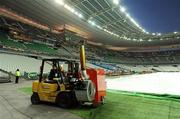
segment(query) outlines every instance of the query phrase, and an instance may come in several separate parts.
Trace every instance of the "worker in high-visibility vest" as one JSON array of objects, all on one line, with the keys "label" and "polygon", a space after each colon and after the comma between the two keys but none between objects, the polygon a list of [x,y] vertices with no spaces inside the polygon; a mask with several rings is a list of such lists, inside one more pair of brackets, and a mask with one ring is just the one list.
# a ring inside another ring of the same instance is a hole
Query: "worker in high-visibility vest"
[{"label": "worker in high-visibility vest", "polygon": [[16,78],[15,83],[18,83],[19,79],[19,78],[21,75],[19,69],[17,69],[15,73]]}]

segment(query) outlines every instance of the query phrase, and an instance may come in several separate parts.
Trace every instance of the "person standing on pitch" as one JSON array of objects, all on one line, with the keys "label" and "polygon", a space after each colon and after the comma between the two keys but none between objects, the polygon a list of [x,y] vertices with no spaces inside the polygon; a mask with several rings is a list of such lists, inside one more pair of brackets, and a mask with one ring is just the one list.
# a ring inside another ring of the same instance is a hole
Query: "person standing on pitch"
[{"label": "person standing on pitch", "polygon": [[15,73],[16,78],[15,83],[18,83],[20,75],[21,75],[19,69],[17,69]]}]

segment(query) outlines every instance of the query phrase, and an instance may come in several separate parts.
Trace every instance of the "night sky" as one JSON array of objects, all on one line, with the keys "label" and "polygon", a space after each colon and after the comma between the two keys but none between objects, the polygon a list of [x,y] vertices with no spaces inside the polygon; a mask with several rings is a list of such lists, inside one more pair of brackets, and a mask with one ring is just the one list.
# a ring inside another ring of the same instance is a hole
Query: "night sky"
[{"label": "night sky", "polygon": [[165,33],[169,32],[180,31],[180,0],[120,0],[122,5],[125,7],[126,7],[126,12],[128,12],[141,26],[149,32],[158,32]]}]

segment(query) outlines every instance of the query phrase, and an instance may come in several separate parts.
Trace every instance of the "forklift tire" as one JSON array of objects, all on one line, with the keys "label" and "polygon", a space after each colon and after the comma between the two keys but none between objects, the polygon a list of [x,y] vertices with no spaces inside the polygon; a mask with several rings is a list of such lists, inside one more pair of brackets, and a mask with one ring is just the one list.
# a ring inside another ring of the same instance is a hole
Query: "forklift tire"
[{"label": "forklift tire", "polygon": [[75,92],[71,92],[71,105],[72,107],[76,107],[79,106],[79,103],[76,98]]},{"label": "forklift tire", "polygon": [[72,106],[71,97],[71,93],[65,92],[60,93],[57,97],[56,102],[59,107],[66,108],[70,108]]},{"label": "forklift tire", "polygon": [[31,103],[36,105],[40,103],[40,101],[38,93],[33,92],[32,96],[31,97]]}]

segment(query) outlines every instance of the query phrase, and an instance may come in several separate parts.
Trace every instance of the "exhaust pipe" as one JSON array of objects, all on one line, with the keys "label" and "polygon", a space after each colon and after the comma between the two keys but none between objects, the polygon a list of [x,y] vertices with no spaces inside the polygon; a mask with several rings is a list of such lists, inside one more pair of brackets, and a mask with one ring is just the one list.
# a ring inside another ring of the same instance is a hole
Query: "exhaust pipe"
[{"label": "exhaust pipe", "polygon": [[84,86],[82,89],[75,90],[75,94],[78,101],[85,102],[93,102],[94,98],[95,100],[95,95],[96,89],[92,81],[90,79],[89,81],[89,76],[87,74],[86,69],[86,65],[85,50],[84,46],[83,44],[80,48],[80,61],[82,74],[83,82],[82,82]]},{"label": "exhaust pipe", "polygon": [[89,80],[89,76],[87,75],[86,68],[86,63],[85,50],[84,45],[81,45],[80,50],[80,61],[81,65],[82,75],[84,79],[85,80]]}]

